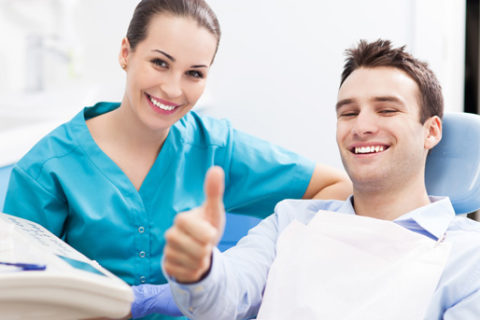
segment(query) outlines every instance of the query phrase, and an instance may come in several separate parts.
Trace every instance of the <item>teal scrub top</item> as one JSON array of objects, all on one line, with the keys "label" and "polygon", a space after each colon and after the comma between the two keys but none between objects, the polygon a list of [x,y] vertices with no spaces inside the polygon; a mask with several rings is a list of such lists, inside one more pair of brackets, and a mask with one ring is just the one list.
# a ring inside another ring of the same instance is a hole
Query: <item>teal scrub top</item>
[{"label": "teal scrub top", "polygon": [[225,189],[224,200],[226,211],[263,218],[272,213],[276,202],[286,198],[301,198],[306,190],[314,169],[314,163],[296,154],[232,128],[228,121],[199,115],[192,111],[188,113],[172,127],[156,160],[138,191],[124,173],[95,143],[86,125],[86,120],[118,108],[120,103],[101,102],[92,107],[87,107],[70,121],[57,128],[41,140],[16,164],[11,174],[3,211],[39,223],[88,257],[93,259],[131,285],[146,283],[158,284],[166,282],[161,269],[162,254],[165,242],[163,233],[172,225],[175,214],[200,206],[204,200],[203,182],[208,168],[214,165],[221,166],[225,172]]}]

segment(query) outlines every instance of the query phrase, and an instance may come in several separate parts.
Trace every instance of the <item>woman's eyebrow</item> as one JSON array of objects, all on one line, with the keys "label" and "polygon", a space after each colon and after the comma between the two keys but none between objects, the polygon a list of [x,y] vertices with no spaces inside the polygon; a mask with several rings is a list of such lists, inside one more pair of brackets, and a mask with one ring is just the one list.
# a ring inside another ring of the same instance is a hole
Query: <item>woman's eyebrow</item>
[{"label": "woman's eyebrow", "polygon": [[151,51],[153,51],[159,53],[163,55],[173,62],[175,62],[175,58],[174,58],[169,54],[163,51],[158,49],[155,49]]},{"label": "woman's eyebrow", "polygon": [[[174,57],[167,53],[159,49],[154,49],[153,52],[155,52],[159,53],[163,55],[171,61],[174,62],[176,61]],[[208,68],[208,66],[203,64],[198,64],[200,65],[192,65],[191,68]]]}]

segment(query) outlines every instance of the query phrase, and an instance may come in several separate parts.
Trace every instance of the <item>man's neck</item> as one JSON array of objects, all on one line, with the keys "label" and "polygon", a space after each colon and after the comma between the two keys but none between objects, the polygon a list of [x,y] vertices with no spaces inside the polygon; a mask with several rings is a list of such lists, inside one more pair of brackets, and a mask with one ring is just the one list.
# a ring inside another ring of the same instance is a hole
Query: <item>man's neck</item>
[{"label": "man's neck", "polygon": [[353,194],[355,211],[357,215],[366,216],[386,220],[393,220],[413,210],[426,205],[430,203],[424,183],[422,183],[415,186],[410,186],[409,188],[401,187],[396,190],[371,191],[363,192],[354,188],[354,192]]}]

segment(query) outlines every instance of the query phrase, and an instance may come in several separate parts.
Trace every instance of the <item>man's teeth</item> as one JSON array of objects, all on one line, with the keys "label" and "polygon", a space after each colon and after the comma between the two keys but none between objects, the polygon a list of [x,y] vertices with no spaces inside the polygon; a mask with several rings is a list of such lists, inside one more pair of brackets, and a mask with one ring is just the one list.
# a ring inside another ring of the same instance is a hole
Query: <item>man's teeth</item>
[{"label": "man's teeth", "polygon": [[380,152],[384,151],[384,147],[382,146],[369,146],[365,147],[355,147],[355,151],[354,149],[355,154],[372,153]]},{"label": "man's teeth", "polygon": [[176,106],[171,106],[165,105],[161,103],[152,97],[150,97],[150,101],[157,107],[163,110],[170,111],[172,111],[175,107]]}]

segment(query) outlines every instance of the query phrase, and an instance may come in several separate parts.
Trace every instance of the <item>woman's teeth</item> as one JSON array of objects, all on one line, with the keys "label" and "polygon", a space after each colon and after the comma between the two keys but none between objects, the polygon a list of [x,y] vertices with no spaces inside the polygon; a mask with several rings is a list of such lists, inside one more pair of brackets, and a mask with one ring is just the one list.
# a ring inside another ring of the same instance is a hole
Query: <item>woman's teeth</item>
[{"label": "woman's teeth", "polygon": [[154,98],[150,96],[150,101],[157,107],[163,110],[167,111],[171,111],[176,108],[174,107],[176,106],[171,106],[165,105],[161,103]]},{"label": "woman's teeth", "polygon": [[373,153],[385,151],[383,146],[368,146],[366,147],[355,147],[354,152],[356,154]]}]

